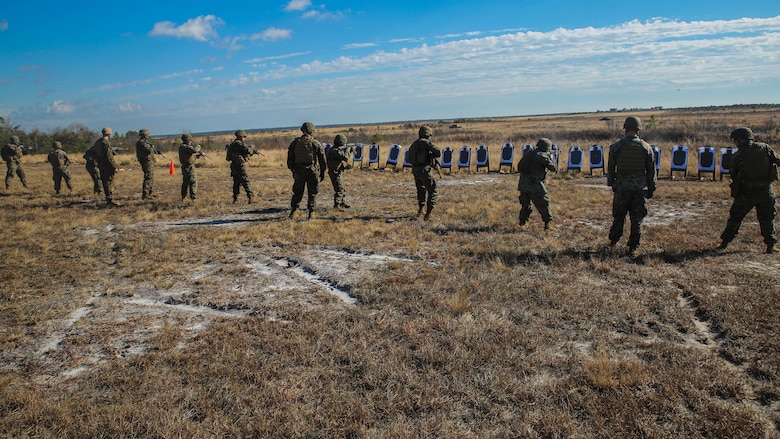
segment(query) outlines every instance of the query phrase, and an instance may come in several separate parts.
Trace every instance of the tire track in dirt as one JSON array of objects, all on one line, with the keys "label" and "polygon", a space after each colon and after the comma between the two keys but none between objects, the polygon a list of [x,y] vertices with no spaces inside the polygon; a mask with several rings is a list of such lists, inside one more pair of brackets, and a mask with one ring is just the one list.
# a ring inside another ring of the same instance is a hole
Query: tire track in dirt
[{"label": "tire track in dirt", "polygon": [[772,404],[762,404],[755,388],[751,385],[752,379],[746,365],[736,362],[728,355],[720,350],[720,339],[724,338],[724,331],[717,321],[701,303],[694,293],[686,290],[683,285],[676,283],[679,293],[677,297],[679,306],[690,311],[695,330],[693,334],[678,333],[685,341],[686,345],[693,348],[707,351],[721,359],[724,366],[732,375],[740,377],[741,388],[745,396],[740,402],[751,408],[753,412],[757,413],[767,429],[767,437],[776,437],[778,433],[777,426],[771,421],[772,415],[780,409],[780,401]]}]

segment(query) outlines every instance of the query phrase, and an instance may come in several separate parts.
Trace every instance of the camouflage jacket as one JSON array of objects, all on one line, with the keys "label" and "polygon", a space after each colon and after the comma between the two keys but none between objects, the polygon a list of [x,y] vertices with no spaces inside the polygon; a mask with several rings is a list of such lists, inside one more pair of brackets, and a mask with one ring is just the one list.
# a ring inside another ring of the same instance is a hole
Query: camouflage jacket
[{"label": "camouflage jacket", "polygon": [[246,145],[243,140],[235,139],[228,147],[228,157],[231,162],[231,165],[240,165],[249,161],[249,158],[253,155],[257,153],[256,149],[251,145]]},{"label": "camouflage jacket", "polygon": [[199,145],[183,144],[179,146],[178,153],[180,162],[183,167],[191,165],[195,163],[196,158],[201,156],[201,149]]},{"label": "camouflage jacket", "polygon": [[637,136],[627,136],[619,141],[612,144],[609,149],[607,176],[607,185],[613,187],[613,190],[640,191],[645,188],[655,192],[656,184],[656,176],[654,164],[654,154],[649,144]]},{"label": "camouflage jacket", "polygon": [[441,149],[434,144],[428,138],[419,138],[410,145],[409,152],[409,160],[413,167],[422,167],[429,166],[433,167],[435,164],[435,160],[441,156]]},{"label": "camouflage jacket", "polygon": [[332,146],[328,151],[326,159],[327,159],[327,164],[329,171],[336,172],[342,171],[348,164],[350,155],[349,149],[345,146]]},{"label": "camouflage jacket", "polygon": [[732,157],[730,165],[730,172],[732,181],[736,181],[744,188],[748,189],[765,187],[770,185],[772,181],[777,180],[777,168],[780,164],[780,158],[777,154],[768,144],[750,141],[747,145],[739,147],[737,151]]},{"label": "camouflage jacket", "polygon": [[65,151],[61,149],[56,149],[49,153],[47,159],[53,168],[61,168],[69,166],[70,161]]},{"label": "camouflage jacket", "polygon": [[533,149],[526,154],[521,161],[525,161],[523,167],[527,171],[521,172],[518,183],[518,190],[522,193],[535,193],[546,194],[547,192],[544,182],[548,171],[557,172],[556,165],[552,153],[539,151],[540,150]]},{"label": "camouflage jacket", "polygon": [[148,138],[140,138],[136,143],[136,155],[139,162],[152,161],[156,161],[154,156],[156,148],[149,140]]},{"label": "camouflage jacket", "polygon": [[13,160],[20,160],[23,154],[23,148],[19,145],[9,143],[2,148],[2,159],[7,162]]},{"label": "camouflage jacket", "polygon": [[292,170],[297,167],[309,167],[314,170],[324,172],[326,168],[326,162],[324,154],[324,150],[322,144],[311,135],[305,134],[292,141],[288,148],[287,165],[288,169]]},{"label": "camouflage jacket", "polygon": [[106,168],[110,168],[117,169],[117,164],[114,157],[115,153],[108,140],[104,138],[99,138],[95,143],[93,147],[94,148],[96,160],[99,167]]}]

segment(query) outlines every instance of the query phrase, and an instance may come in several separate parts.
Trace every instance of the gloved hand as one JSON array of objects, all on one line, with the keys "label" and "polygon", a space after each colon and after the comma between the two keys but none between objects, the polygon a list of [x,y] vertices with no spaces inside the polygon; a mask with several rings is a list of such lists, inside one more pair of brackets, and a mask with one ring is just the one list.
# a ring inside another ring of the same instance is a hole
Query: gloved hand
[{"label": "gloved hand", "polygon": [[644,194],[646,199],[650,199],[653,197],[654,193],[654,189],[647,189]]},{"label": "gloved hand", "polygon": [[351,169],[352,169],[352,165],[348,164],[346,165],[345,165],[344,169],[348,170]]}]

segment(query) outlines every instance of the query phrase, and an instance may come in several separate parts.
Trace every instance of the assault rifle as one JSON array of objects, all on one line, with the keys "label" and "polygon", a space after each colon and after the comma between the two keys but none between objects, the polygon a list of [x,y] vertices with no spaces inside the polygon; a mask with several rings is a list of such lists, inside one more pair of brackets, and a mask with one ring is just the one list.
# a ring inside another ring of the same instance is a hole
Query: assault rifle
[{"label": "assault rifle", "polygon": [[440,170],[441,166],[440,162],[438,158],[434,158],[433,161],[433,167],[436,171],[439,177],[439,178],[443,178]]},{"label": "assault rifle", "polygon": [[266,156],[258,149],[253,145],[248,145],[249,149],[250,147],[252,152],[251,152],[250,156],[258,154],[264,157]]},{"label": "assault rifle", "polygon": [[21,149],[23,154],[29,154],[33,152],[34,148],[35,147],[29,146],[19,145],[20,150]]},{"label": "assault rifle", "polygon": [[113,154],[116,155],[121,151],[126,151],[130,150],[128,148],[116,147],[111,147]]},{"label": "assault rifle", "polygon": [[161,155],[163,158],[167,159],[167,158],[160,150],[157,146],[152,144],[151,147],[153,150],[154,154],[159,155]]},{"label": "assault rifle", "polygon": [[[200,149],[196,155],[196,157],[199,157],[210,158],[201,150]],[[195,146],[199,149],[202,147],[199,145]]]}]

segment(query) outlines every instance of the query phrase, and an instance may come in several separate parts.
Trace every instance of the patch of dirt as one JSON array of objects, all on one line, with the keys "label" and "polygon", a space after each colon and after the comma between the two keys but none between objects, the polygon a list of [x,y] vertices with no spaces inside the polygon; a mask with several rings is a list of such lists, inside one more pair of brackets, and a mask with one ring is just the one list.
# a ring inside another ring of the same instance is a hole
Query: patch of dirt
[{"label": "patch of dirt", "polygon": [[[265,318],[282,324],[294,320],[301,310],[316,307],[337,310],[360,305],[356,298],[350,295],[352,287],[388,263],[407,263],[413,260],[387,255],[351,253],[336,249],[310,248],[293,255],[277,256],[272,249],[247,248],[226,257],[225,261],[202,265],[196,273],[186,276],[172,276],[161,285],[118,273],[107,276],[104,284],[95,286],[91,296],[81,306],[62,319],[40,323],[48,335],[31,345],[22,345],[2,353],[0,370],[6,373],[15,370],[33,370],[38,382],[78,376],[113,357],[126,357],[142,354],[154,348],[155,338],[160,337],[164,330],[178,332],[180,344],[196,337],[199,332],[220,320],[250,317]],[[120,228],[110,226],[103,230],[90,229],[83,232],[90,237],[102,236],[115,238],[126,230],[138,227],[163,229],[197,224],[215,227],[236,226],[245,222],[240,215],[226,215],[221,217],[139,224]]]}]

